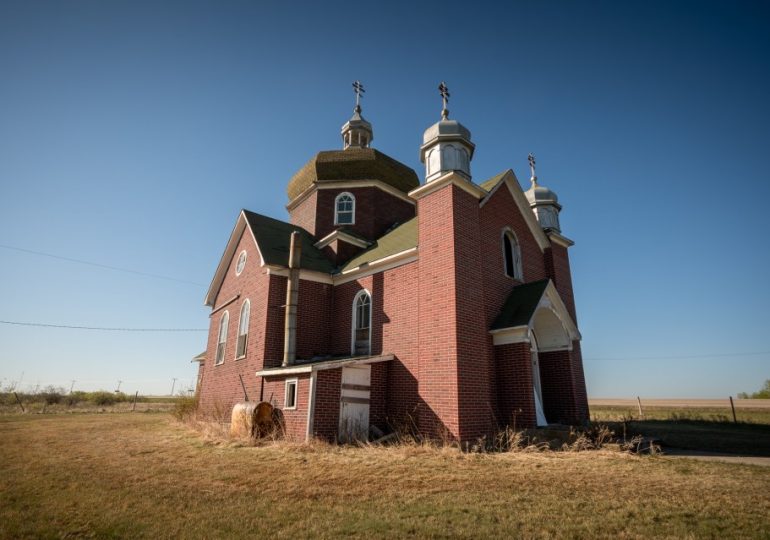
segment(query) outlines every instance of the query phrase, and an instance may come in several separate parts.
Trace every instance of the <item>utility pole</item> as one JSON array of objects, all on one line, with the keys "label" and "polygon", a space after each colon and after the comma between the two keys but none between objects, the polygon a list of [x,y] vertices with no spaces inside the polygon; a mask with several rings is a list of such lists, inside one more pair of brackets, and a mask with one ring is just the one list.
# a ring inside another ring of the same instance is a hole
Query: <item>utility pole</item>
[{"label": "utility pole", "polygon": [[174,392],[175,385],[177,378],[173,378],[172,386],[171,390],[171,394],[169,395],[173,396],[173,392]]},{"label": "utility pole", "polygon": [[69,392],[69,393],[71,396],[76,380],[72,380],[71,382],[71,386]]}]

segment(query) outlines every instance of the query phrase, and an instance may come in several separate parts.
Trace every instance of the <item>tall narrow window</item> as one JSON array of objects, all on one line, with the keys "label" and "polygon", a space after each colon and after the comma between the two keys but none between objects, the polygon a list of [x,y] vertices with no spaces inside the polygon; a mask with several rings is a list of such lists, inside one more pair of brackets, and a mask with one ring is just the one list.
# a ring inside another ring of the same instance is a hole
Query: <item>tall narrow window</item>
[{"label": "tall narrow window", "polygon": [[363,290],[356,295],[353,306],[353,341],[352,354],[356,356],[371,354],[371,297],[367,291]]},{"label": "tall narrow window", "polygon": [[242,358],[246,356],[246,349],[248,336],[248,332],[250,309],[250,303],[248,299],[246,299],[243,304],[241,310],[239,322],[237,345],[236,358]]},{"label": "tall narrow window", "polygon": [[523,279],[520,247],[516,238],[512,231],[506,229],[502,235],[504,267],[506,276],[519,280]]},{"label": "tall narrow window", "polygon": [[225,311],[220,320],[220,322],[215,363],[217,365],[222,364],[224,361],[228,329],[229,317],[228,311]]},{"label": "tall narrow window", "polygon": [[355,197],[350,193],[345,192],[337,196],[335,200],[335,225],[354,224],[355,220],[354,218],[355,214]]}]

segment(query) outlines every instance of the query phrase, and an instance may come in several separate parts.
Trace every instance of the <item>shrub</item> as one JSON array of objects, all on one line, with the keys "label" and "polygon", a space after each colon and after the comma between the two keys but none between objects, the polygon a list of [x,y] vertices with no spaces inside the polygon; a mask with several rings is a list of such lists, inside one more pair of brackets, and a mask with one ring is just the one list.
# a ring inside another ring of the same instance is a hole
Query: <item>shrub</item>
[{"label": "shrub", "polygon": [[172,411],[173,416],[181,421],[186,421],[194,418],[197,411],[198,405],[197,395],[193,397],[183,396],[179,396],[175,401],[174,408]]}]

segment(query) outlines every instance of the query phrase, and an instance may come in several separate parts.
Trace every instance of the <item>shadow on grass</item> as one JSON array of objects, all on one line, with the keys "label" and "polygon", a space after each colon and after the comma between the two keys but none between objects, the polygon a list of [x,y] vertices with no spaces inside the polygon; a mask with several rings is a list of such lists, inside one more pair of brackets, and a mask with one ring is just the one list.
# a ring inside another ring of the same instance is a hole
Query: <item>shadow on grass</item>
[{"label": "shadow on grass", "polygon": [[637,420],[610,422],[605,422],[618,435],[626,434],[629,438],[636,435],[658,439],[665,450],[666,447],[713,452],[721,452],[729,454],[752,456],[770,457],[770,425],[749,423],[732,423],[728,422],[687,419],[679,419],[657,420]]}]

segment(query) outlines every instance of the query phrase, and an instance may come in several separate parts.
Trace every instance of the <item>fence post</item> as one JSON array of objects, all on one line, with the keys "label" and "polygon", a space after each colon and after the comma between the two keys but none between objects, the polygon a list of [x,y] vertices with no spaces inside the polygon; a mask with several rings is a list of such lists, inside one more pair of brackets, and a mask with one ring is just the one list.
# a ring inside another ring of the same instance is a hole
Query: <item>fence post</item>
[{"label": "fence post", "polygon": [[641,397],[637,396],[638,408],[640,416],[641,418],[642,416],[643,419],[644,415],[640,398]]},{"label": "fence post", "polygon": [[736,413],[732,396],[729,396],[730,404],[731,406],[734,423],[737,423],[737,420]]}]

